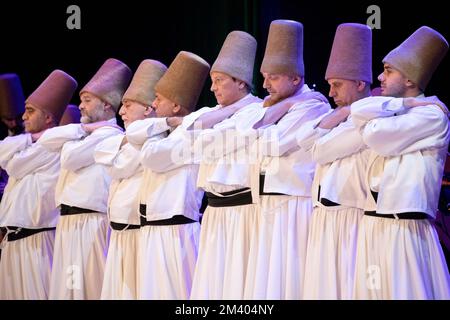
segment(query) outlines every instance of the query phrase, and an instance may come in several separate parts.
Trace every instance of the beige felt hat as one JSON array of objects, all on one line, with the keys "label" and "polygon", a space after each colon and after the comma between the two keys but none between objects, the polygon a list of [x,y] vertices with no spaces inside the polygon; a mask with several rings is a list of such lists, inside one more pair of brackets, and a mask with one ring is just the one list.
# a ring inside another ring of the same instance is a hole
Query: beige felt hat
[{"label": "beige felt hat", "polygon": [[120,106],[123,95],[132,77],[132,72],[128,66],[119,60],[112,58],[108,58],[88,83],[84,86],[80,92],[80,97],[83,92],[88,92],[98,97],[108,103],[117,111]]},{"label": "beige felt hat", "polygon": [[208,75],[210,67],[206,61],[192,52],[180,51],[169,67],[167,71],[157,83],[154,90],[179,105],[190,110],[194,110],[206,79]]},{"label": "beige felt hat", "polygon": [[303,25],[297,21],[287,20],[273,20],[270,26],[267,43],[264,56],[260,70],[262,72],[276,74],[286,74],[304,76],[303,47]]},{"label": "beige felt hat", "polygon": [[361,80],[372,84],[372,30],[366,25],[354,23],[345,23],[339,25],[336,31],[330,56],[325,76],[326,80],[334,78],[350,80]]},{"label": "beige felt hat", "polygon": [[254,64],[257,46],[257,42],[254,37],[247,33],[242,31],[233,31],[228,34],[225,40],[217,58],[211,68],[211,72],[221,72],[243,81],[250,86],[252,86]]},{"label": "beige felt hat", "polygon": [[155,93],[154,89],[155,85],[167,70],[166,66],[160,62],[155,60],[145,59],[147,60],[142,61],[135,73],[131,82],[127,90],[124,94],[122,100],[126,99],[136,101],[144,105],[151,105],[155,97]]},{"label": "beige felt hat", "polygon": [[0,77],[0,117],[9,119],[13,119],[21,115],[24,111],[25,101],[23,92],[20,80],[18,74],[2,74]]},{"label": "beige felt hat", "polygon": [[422,26],[401,44],[396,48],[387,54],[382,63],[387,63],[391,65],[409,79],[419,86],[420,90],[425,90],[435,70],[448,51],[449,45],[445,38],[438,32],[427,26]]},{"label": "beige felt hat", "polygon": [[37,108],[47,111],[54,116],[56,124],[57,122],[58,124],[77,87],[77,83],[75,79],[63,71],[59,70],[54,70],[26,100],[27,104],[31,104]]}]

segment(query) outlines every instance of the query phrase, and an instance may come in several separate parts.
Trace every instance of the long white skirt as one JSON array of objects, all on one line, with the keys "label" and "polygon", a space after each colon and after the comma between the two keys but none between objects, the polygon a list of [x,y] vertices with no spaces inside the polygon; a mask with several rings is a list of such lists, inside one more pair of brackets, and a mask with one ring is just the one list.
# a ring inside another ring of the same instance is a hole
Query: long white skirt
[{"label": "long white skirt", "polygon": [[363,210],[355,208],[337,207],[316,207],[313,212],[310,231],[308,241],[303,299],[352,299],[352,295],[354,283],[355,272],[357,240],[359,223],[363,216]]},{"label": "long white skirt", "polygon": [[400,220],[368,216],[364,216],[361,221],[358,239],[356,262],[354,298],[359,299],[450,299],[450,277],[442,250],[440,246],[437,234],[431,223],[427,220]]},{"label": "long white skirt", "polygon": [[140,299],[150,299],[154,300],[169,299],[188,299],[190,294],[195,266],[198,253],[198,249],[200,230],[200,224],[196,222],[186,224],[162,226],[145,226],[140,228],[140,236],[139,279]]},{"label": "long white skirt", "polygon": [[312,210],[311,198],[288,196],[266,195],[261,197],[261,212],[255,227],[257,229],[252,238],[247,273],[244,299],[300,299],[302,295],[305,265],[307,240]]},{"label": "long white skirt", "polygon": [[98,213],[88,213],[84,214],[66,215],[60,217],[56,230],[56,232],[53,267],[51,277],[50,292],[49,299],[70,299],[83,300],[100,299],[108,244],[107,233],[108,226],[107,215]]},{"label": "long white skirt", "polygon": [[9,299],[44,300],[48,299],[53,252],[55,233],[54,229],[38,233],[19,240],[11,241],[3,240],[7,243],[2,251],[2,258],[0,262],[0,300]]},{"label": "long white skirt", "polygon": [[250,246],[250,241],[257,217],[257,204],[250,204],[248,205],[229,207],[207,207],[203,216],[200,240],[199,255],[195,272],[191,296],[191,299],[213,299],[217,300],[226,299],[242,299],[244,295],[244,290]]},{"label": "long white skirt", "polygon": [[128,299],[126,300],[138,299],[139,295],[138,278],[138,273],[139,259],[138,261],[140,230],[138,229],[120,231],[112,230],[111,235],[105,268],[102,291],[101,295],[101,299],[115,300]]}]

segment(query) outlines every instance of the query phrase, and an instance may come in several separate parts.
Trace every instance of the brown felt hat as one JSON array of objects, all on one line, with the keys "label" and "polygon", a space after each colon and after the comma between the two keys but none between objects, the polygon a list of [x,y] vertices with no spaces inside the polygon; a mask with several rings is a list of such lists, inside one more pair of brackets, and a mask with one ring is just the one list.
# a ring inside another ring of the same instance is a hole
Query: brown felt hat
[{"label": "brown felt hat", "polygon": [[372,84],[372,30],[366,25],[354,23],[345,23],[339,25],[336,31],[332,48],[325,76],[325,80],[336,78],[350,80],[361,80]]},{"label": "brown felt hat", "polygon": [[449,45],[445,38],[438,32],[427,26],[422,26],[417,30],[401,44],[393,50],[383,59],[383,63],[388,63],[398,70],[406,77],[417,85],[421,90],[425,90],[435,70],[448,51]]},{"label": "brown felt hat", "polygon": [[151,105],[155,97],[155,93],[154,89],[155,85],[167,70],[166,66],[160,62],[155,60],[145,59],[147,60],[142,61],[135,73],[131,82],[127,90],[124,94],[122,100],[126,99],[135,101],[140,103],[144,105]]},{"label": "brown felt hat", "polygon": [[13,119],[19,116],[24,113],[25,101],[23,92],[19,76],[16,74],[2,74],[0,77],[0,117],[9,119]]},{"label": "brown felt hat", "polygon": [[264,56],[260,70],[263,73],[295,75],[304,76],[303,47],[303,25],[297,21],[287,20],[273,20],[270,26],[267,43]]},{"label": "brown felt hat", "polygon": [[80,95],[85,92],[93,94],[109,104],[117,111],[120,106],[123,95],[132,77],[132,72],[128,66],[119,60],[112,58],[108,58],[88,83],[84,86],[80,92]]},{"label": "brown felt hat", "polygon": [[233,31],[228,34],[225,40],[217,58],[211,68],[211,72],[221,72],[245,82],[250,86],[252,86],[253,72],[255,58],[257,46],[257,42],[254,37],[247,33],[242,31]]},{"label": "brown felt hat", "polygon": [[179,105],[191,111],[194,110],[206,79],[208,75],[210,67],[206,61],[197,55],[193,53],[185,51],[180,51],[169,67],[167,71],[157,83],[154,90]]},{"label": "brown felt hat", "polygon": [[81,114],[78,106],[70,104],[66,108],[62,117],[59,124],[61,126],[73,123],[80,123]]},{"label": "brown felt hat", "polygon": [[75,79],[63,71],[59,70],[54,70],[26,100],[26,103],[32,104],[32,105],[53,115],[56,123],[58,124],[77,87],[77,83]]}]

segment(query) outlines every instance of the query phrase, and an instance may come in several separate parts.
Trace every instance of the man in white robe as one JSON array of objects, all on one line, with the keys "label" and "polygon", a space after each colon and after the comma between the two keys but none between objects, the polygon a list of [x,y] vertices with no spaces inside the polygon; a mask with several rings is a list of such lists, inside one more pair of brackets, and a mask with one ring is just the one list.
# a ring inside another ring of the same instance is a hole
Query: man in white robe
[{"label": "man in white robe", "polygon": [[[155,149],[162,148],[164,154],[170,153],[172,139],[176,140],[185,129],[197,118],[189,115],[195,107],[209,69],[208,63],[199,56],[189,52],[181,51],[155,86],[155,99],[152,106],[158,119],[148,119],[133,122],[127,129],[126,136],[129,143],[133,145],[143,144],[140,157],[141,163],[144,169],[140,195],[140,211],[139,276],[139,299],[188,299],[198,250],[199,224],[199,210],[203,193],[195,187],[197,171],[196,165],[187,165],[172,169],[162,170],[157,169],[171,165],[164,157],[159,157]],[[162,128],[171,132],[167,138],[158,140],[151,137]],[[179,121],[179,117],[183,117],[182,123],[173,123]]]},{"label": "man in white robe", "polygon": [[301,299],[304,280],[307,238],[312,210],[311,187],[315,164],[312,160],[310,152],[299,148],[296,136],[297,132],[304,130],[304,124],[323,115],[331,109],[328,100],[321,93],[311,90],[305,82],[305,74],[303,58],[303,25],[297,21],[283,20],[276,20],[271,23],[264,58],[261,67],[261,72],[264,78],[264,88],[270,93],[262,105],[266,110],[263,118],[252,127],[257,130],[258,138],[252,147],[258,153],[259,207],[250,238],[244,295],[244,299]]},{"label": "man in white robe", "polygon": [[27,99],[23,117],[26,133],[7,138],[0,142],[0,165],[10,175],[0,207],[0,225],[8,230],[2,244],[4,247],[0,264],[0,299],[47,299],[49,294],[50,278],[52,263],[55,229],[59,216],[55,201],[55,190],[60,168],[60,160],[59,153],[47,150],[37,143],[43,133],[58,125],[65,108],[77,87],[77,83],[71,76],[60,70],[55,70],[47,78]]},{"label": "man in white robe", "polygon": [[354,282],[354,273],[359,222],[363,215],[366,196],[365,176],[369,152],[363,141],[358,129],[354,126],[350,116],[350,105],[357,100],[370,96],[372,79],[372,33],[370,28],[365,25],[352,23],[338,25],[334,40],[325,76],[330,86],[329,96],[333,98],[337,106],[335,110],[324,117],[310,123],[311,130],[300,132],[297,137],[301,148],[311,149],[313,158],[317,163],[312,192],[314,208],[308,242],[303,299],[351,299]]},{"label": "man in white robe", "polygon": [[[140,163],[140,150],[142,145],[128,143],[125,133],[107,138],[96,146],[94,155],[96,163],[104,165],[112,180],[109,191],[108,208],[109,223],[112,228],[105,269],[101,299],[110,299],[115,300],[139,298],[139,242],[140,232],[139,199],[143,176],[143,169]],[[155,98],[154,87],[168,68],[158,61],[147,59],[142,62],[136,71],[130,84],[122,99],[122,105],[119,111],[126,129],[135,121],[146,119],[154,115],[151,105]],[[159,132],[155,132],[151,139],[160,139],[166,136],[166,128],[162,128]],[[158,121],[157,117],[151,119]]]},{"label": "man in white robe", "polygon": [[359,128],[364,142],[372,151],[369,158],[367,188],[371,188],[365,204],[365,214],[361,221],[357,246],[354,298],[359,299],[450,299],[450,277],[436,231],[429,219],[435,219],[445,159],[450,138],[447,107],[436,98],[426,99],[423,93],[433,73],[448,50],[448,42],[437,31],[425,26],[420,28],[383,59],[384,71],[379,76],[382,97],[375,97],[359,100],[351,105],[351,114],[355,125]]},{"label": "man in white robe", "polygon": [[107,60],[80,92],[81,124],[72,124],[60,127],[43,135],[38,143],[49,150],[61,152],[61,170],[56,189],[56,205],[60,207],[61,215],[56,229],[55,248],[49,299],[100,299],[108,243],[107,234],[108,223],[106,214],[109,187],[111,179],[102,165],[96,164],[94,158],[94,151],[97,144],[108,137],[121,134],[122,130],[116,124],[115,114],[120,105],[122,96],[128,85],[132,75],[131,70],[122,62],[112,58]]}]

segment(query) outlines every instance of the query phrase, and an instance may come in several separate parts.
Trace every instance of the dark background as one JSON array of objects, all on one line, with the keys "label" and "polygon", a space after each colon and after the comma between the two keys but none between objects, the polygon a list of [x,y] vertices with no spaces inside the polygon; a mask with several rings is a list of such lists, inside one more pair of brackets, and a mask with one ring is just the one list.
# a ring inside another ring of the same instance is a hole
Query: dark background
[{"label": "dark background", "polygon": [[[214,1],[134,0],[112,2],[71,0],[73,1],[43,1],[31,3],[16,1],[0,4],[0,28],[1,32],[0,63],[0,73],[14,72],[20,75],[25,96],[29,95],[46,77],[53,69],[61,69],[72,75],[79,83],[80,90],[107,58],[112,57],[122,60],[134,71],[142,60],[147,58],[159,60],[168,66],[179,51],[185,50],[197,53],[212,65],[227,34],[233,30],[244,30],[255,36],[258,42],[257,59],[255,65],[255,93],[261,97],[267,94],[262,88],[262,79],[259,70],[265,47],[270,22],[275,19],[294,19],[304,24],[304,57],[307,83],[327,95],[328,87],[324,75],[335,31],[338,24],[346,22],[366,23],[370,15],[366,10],[369,5],[376,4],[381,8],[381,29],[373,31],[373,62],[374,86],[378,86],[377,76],[382,70],[382,58],[422,25],[427,25],[437,30],[450,40],[450,11],[445,8],[444,3],[431,0],[420,2],[420,6],[407,1],[339,1],[335,2],[321,1],[218,0]],[[450,58],[446,56],[426,90],[426,95],[437,95],[449,105],[450,95],[448,85],[450,78],[449,70]],[[65,12],[70,4],[77,4],[81,10],[81,30],[68,30],[65,24],[69,14]],[[212,106],[216,104],[214,97],[209,90],[211,83],[208,79],[200,99],[198,106]],[[76,93],[72,102],[78,105],[79,99]]]}]

